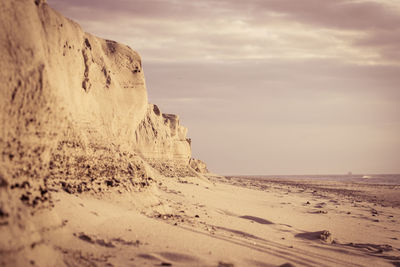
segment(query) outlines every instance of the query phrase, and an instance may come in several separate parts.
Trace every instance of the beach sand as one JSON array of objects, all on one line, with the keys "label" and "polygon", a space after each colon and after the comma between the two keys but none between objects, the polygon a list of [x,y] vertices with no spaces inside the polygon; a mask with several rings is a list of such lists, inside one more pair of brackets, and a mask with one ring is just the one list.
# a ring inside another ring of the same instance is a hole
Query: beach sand
[{"label": "beach sand", "polygon": [[[16,254],[2,253],[0,264],[9,266],[16,265],[22,266],[24,262],[30,262],[34,266],[400,266],[400,217],[398,185],[387,186],[355,183],[278,180],[260,180],[244,178],[209,176],[208,179],[190,178],[160,178],[159,183],[142,192],[130,193],[109,192],[102,194],[70,194],[64,191],[51,192],[54,208],[38,210],[32,218],[32,225],[40,230],[36,240]],[[371,196],[371,191],[379,193]]]}]

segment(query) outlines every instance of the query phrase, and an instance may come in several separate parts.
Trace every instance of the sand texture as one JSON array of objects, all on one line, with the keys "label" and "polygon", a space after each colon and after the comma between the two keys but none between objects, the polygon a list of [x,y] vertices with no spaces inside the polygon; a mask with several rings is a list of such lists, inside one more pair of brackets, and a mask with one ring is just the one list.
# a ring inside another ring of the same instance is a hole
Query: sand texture
[{"label": "sand texture", "polygon": [[187,129],[179,124],[179,116],[171,114],[163,114],[157,106],[148,103],[146,86],[140,56],[128,46],[96,37],[83,31],[79,25],[53,10],[42,0],[1,0],[0,5],[0,153],[0,266],[303,266],[400,266],[399,187],[357,183],[325,183],[277,180],[259,180],[211,175],[203,161],[191,159],[191,140],[186,137]]},{"label": "sand texture", "polygon": [[[37,266],[398,266],[400,262],[400,229],[398,221],[400,217],[399,207],[388,206],[382,203],[366,200],[361,196],[344,197],[342,193],[343,183],[332,184],[329,192],[301,182],[289,185],[285,182],[267,181],[261,182],[239,178],[210,177],[209,181],[197,178],[158,178],[159,183],[142,192],[132,193],[107,192],[100,195],[72,194],[62,191],[52,193],[54,207],[36,212],[30,221],[37,228],[36,237],[18,251],[2,248],[2,263],[8,266],[24,266],[31,261]],[[366,186],[352,183],[352,189]],[[387,192],[394,192],[399,188],[386,188]],[[377,185],[368,185],[369,190]]]}]

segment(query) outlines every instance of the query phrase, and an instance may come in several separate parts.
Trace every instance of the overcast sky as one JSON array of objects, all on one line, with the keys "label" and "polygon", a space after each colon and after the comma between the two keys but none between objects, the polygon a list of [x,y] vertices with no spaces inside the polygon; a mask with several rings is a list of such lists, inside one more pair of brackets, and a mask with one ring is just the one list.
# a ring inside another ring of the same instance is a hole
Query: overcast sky
[{"label": "overcast sky", "polygon": [[47,0],[50,6],[81,24],[84,30],[98,36],[127,44],[141,54],[146,78],[150,102],[157,104],[164,113],[180,114],[182,124],[189,128],[194,157],[204,160],[213,172],[225,174],[344,174],[350,171],[354,173],[400,173],[400,0],[363,1],[359,0],[125,0]]}]

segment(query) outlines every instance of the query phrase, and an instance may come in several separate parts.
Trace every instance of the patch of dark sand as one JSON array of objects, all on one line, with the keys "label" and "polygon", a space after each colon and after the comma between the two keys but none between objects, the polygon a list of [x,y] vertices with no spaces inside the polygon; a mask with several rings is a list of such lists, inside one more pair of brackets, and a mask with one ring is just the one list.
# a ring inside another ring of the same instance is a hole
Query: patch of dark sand
[{"label": "patch of dark sand", "polygon": [[239,216],[239,218],[250,220],[256,222],[260,224],[274,224],[274,223],[268,220],[258,217],[254,216],[245,215],[243,216]]},{"label": "patch of dark sand", "polygon": [[291,228],[294,227],[288,224],[278,224],[284,226]]},{"label": "patch of dark sand", "polygon": [[199,260],[195,257],[190,255],[180,253],[168,252],[160,252],[162,253],[157,253],[161,256],[166,259],[170,261],[177,262],[196,262]]},{"label": "patch of dark sand", "polygon": [[111,239],[112,242],[116,242],[121,244],[123,245],[130,246],[134,246],[136,247],[140,245],[142,243],[138,240],[134,241],[128,241],[121,238],[115,238]]},{"label": "patch of dark sand", "polygon": [[361,215],[357,216],[351,216],[354,218],[367,220],[373,222],[379,222],[379,219],[373,218],[367,216]]},{"label": "patch of dark sand", "polygon": [[318,208],[323,208],[327,205],[326,204],[325,202],[322,202],[317,204],[313,207]]},{"label": "patch of dark sand", "polygon": [[355,249],[361,252],[363,252],[370,256],[381,258],[390,261],[394,266],[398,266],[395,264],[400,264],[400,256],[389,255],[385,253],[392,253],[396,250],[391,246],[386,244],[380,245],[381,244],[359,243],[351,243],[343,244],[339,242],[334,242],[336,243],[328,248],[318,246],[319,249],[326,249],[341,253],[348,255],[360,255],[351,250],[345,248],[350,247]]},{"label": "patch of dark sand", "polygon": [[[358,249],[363,252],[370,256],[381,258],[390,261],[390,263],[394,265],[395,266],[400,266],[400,256],[391,255],[385,254],[388,253],[393,253],[396,249],[395,250],[392,246],[385,244],[381,245],[381,244],[359,243],[351,243],[343,244],[337,243],[339,244],[335,244],[335,246],[348,247],[355,248],[353,249]],[[336,250],[345,254],[353,254],[352,252],[345,250],[340,249],[340,250]]]},{"label": "patch of dark sand", "polygon": [[343,245],[362,249],[369,251],[367,252],[380,253],[391,251],[393,251],[393,247],[391,245],[383,244],[384,245],[365,243],[349,243]]},{"label": "patch of dark sand", "polygon": [[292,233],[294,231],[284,229],[280,229],[281,233],[282,232]]},{"label": "patch of dark sand", "polygon": [[234,264],[233,263],[229,263],[220,261],[218,264],[218,267],[234,267]]},{"label": "patch of dark sand", "polygon": [[217,209],[216,211],[221,214],[231,216],[237,216],[237,215],[227,210]]},{"label": "patch of dark sand", "polygon": [[99,264],[102,266],[113,266],[108,263],[108,259],[113,257],[113,256],[105,254],[101,254],[97,255],[92,253],[80,251],[81,250],[74,250],[55,247],[58,250],[62,252],[63,258],[63,262],[64,262],[66,266],[98,266]]},{"label": "patch of dark sand", "polygon": [[89,243],[94,243],[94,242],[91,237],[83,233],[81,233],[77,235],[79,239],[80,239]]},{"label": "patch of dark sand", "polygon": [[309,211],[306,213],[313,214],[326,214],[329,212],[325,210],[317,210],[315,211]]},{"label": "patch of dark sand", "polygon": [[157,257],[153,255],[149,254],[139,254],[136,256],[147,260],[157,261],[161,261],[160,258]]},{"label": "patch of dark sand", "polygon": [[165,261],[158,257],[154,255],[150,254],[146,254],[142,253],[144,254],[139,254],[136,256],[146,260],[151,261],[156,261],[160,263],[156,265],[153,266],[173,266],[173,264],[169,262]]},{"label": "patch of dark sand", "polygon": [[248,266],[264,267],[275,267],[277,266],[272,264],[261,262],[262,261],[250,260],[245,261],[250,265]]},{"label": "patch of dark sand", "polygon": [[111,248],[115,248],[116,247],[116,243],[123,245],[129,246],[133,246],[137,247],[141,244],[139,240],[133,241],[127,241],[121,238],[113,238],[109,240],[106,240],[98,238],[97,237],[88,235],[82,232],[80,233],[77,234],[75,232],[74,235],[75,236],[84,241],[93,244],[99,245],[105,247]]},{"label": "patch of dark sand", "polygon": [[226,231],[231,233],[236,234],[240,236],[259,240],[265,240],[261,238],[251,234],[238,230],[236,230],[219,226],[214,226],[215,228]]}]

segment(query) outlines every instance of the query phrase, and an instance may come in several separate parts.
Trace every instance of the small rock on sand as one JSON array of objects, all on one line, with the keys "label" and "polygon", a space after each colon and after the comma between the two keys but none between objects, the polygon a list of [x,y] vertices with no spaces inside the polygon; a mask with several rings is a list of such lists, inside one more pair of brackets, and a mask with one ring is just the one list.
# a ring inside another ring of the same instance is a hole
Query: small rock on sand
[{"label": "small rock on sand", "polygon": [[333,237],[331,233],[327,230],[323,230],[323,231],[312,232],[308,232],[297,234],[295,237],[311,240],[320,240],[327,243],[332,243],[333,241]]},{"label": "small rock on sand", "polygon": [[325,230],[320,234],[320,239],[325,242],[330,243],[334,242],[333,241],[333,239],[332,235],[329,231]]}]

